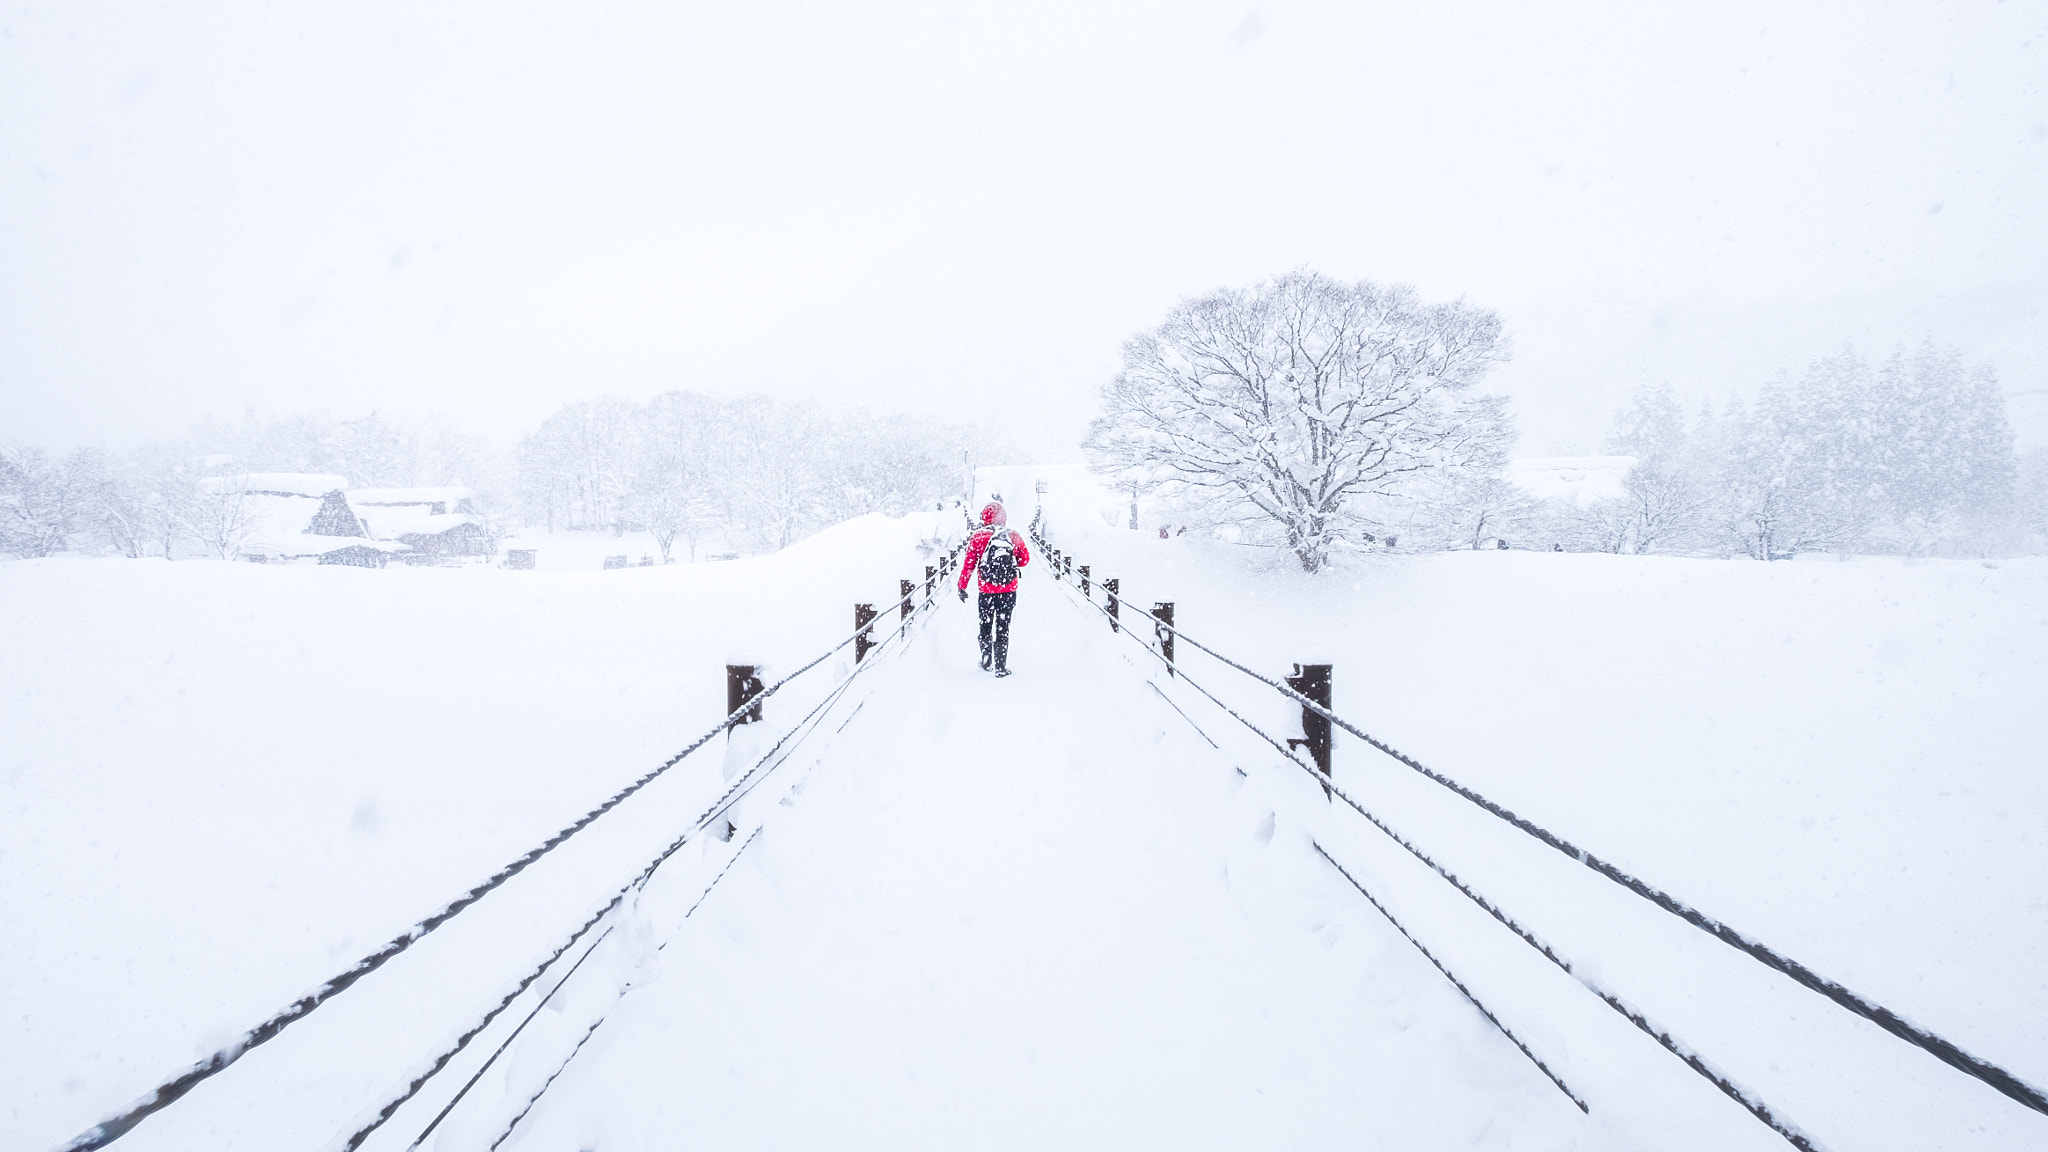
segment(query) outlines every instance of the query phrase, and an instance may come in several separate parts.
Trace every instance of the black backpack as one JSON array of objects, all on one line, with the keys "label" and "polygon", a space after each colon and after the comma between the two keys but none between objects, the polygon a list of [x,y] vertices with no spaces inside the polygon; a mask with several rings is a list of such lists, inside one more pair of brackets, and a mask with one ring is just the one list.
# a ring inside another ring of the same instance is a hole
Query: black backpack
[{"label": "black backpack", "polygon": [[977,565],[983,585],[1000,586],[1010,584],[1018,579],[1019,571],[1015,555],[1012,533],[1006,528],[997,527],[993,532]]}]

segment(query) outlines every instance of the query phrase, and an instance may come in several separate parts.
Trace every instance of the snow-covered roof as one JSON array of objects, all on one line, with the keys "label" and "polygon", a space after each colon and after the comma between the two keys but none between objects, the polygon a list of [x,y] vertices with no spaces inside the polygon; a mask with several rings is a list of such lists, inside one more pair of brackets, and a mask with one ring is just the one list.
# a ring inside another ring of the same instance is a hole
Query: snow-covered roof
[{"label": "snow-covered roof", "polygon": [[367,527],[372,536],[381,539],[395,539],[409,535],[438,535],[461,525],[479,523],[476,517],[458,513],[433,514],[429,507],[415,504],[387,505],[370,504],[366,506],[358,505],[356,510],[359,518]]},{"label": "snow-covered roof", "polygon": [[277,494],[318,499],[330,492],[347,489],[346,477],[332,474],[278,473],[244,473],[234,475],[205,478],[198,481],[199,490],[209,494],[240,492]]},{"label": "snow-covered roof", "polygon": [[404,546],[359,535],[331,535],[309,531],[327,503],[323,500],[258,491],[240,496],[251,517],[250,531],[240,550],[245,553],[283,558],[316,556],[351,546],[367,547],[380,551],[402,551]]},{"label": "snow-covered roof", "polygon": [[358,489],[348,492],[351,503],[357,506],[402,505],[427,505],[441,502],[452,507],[458,501],[475,499],[477,494],[471,487],[436,487]]},{"label": "snow-covered roof", "polygon": [[1637,460],[1629,456],[1584,456],[1578,457],[1525,458],[1511,461],[1508,478],[1530,495],[1543,500],[1560,499],[1576,504],[1582,504],[1601,499],[1618,498],[1624,494],[1623,483]]}]

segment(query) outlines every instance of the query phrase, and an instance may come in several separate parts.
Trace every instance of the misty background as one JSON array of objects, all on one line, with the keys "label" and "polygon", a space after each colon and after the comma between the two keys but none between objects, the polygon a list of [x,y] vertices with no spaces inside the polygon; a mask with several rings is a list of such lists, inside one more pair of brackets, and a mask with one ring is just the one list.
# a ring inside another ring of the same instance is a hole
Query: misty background
[{"label": "misty background", "polygon": [[1745,391],[1850,344],[1871,357],[1929,338],[1997,371],[2021,450],[2048,442],[2048,229],[2042,9],[2010,4],[1731,4],[1689,14],[1624,5],[1080,4],[708,5],[359,4],[326,11],[244,4],[79,3],[0,7],[0,397],[9,438],[50,447],[125,445],[247,409],[446,418],[506,449],[565,403],[611,393],[642,401],[672,389],[873,404],[997,429],[1025,459],[1071,462],[1122,344],[1184,297],[1306,266],[1500,311],[1515,351],[1487,386],[1512,396],[1523,456],[1600,451],[1614,410],[1635,386],[1669,381],[1682,403]]}]

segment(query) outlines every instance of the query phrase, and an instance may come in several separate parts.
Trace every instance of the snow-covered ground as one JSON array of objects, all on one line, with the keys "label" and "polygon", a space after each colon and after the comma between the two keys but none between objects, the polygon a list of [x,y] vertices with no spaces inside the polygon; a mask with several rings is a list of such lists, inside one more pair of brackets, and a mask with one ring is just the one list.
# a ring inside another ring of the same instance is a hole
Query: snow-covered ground
[{"label": "snow-covered ground", "polygon": [[[503,1148],[814,1147],[1784,1148],[1785,1144],[1131,645],[1036,566],[1026,576],[1011,679],[991,682],[972,667],[971,613],[952,600],[881,652],[735,817],[738,836],[689,845],[616,917],[601,946],[433,1136],[432,1148],[486,1148],[583,1043]],[[0,1048],[0,1149],[49,1149],[354,961],[672,754],[721,715],[727,661],[787,670],[846,635],[854,600],[888,603],[937,517],[850,522],[773,557],[622,572],[304,568],[108,560],[0,564],[0,979],[10,1002]],[[1042,477],[1050,535],[1139,605],[1171,599],[1188,633],[1273,674],[1307,660],[1334,664],[1337,710],[1400,748],[2038,1085],[2048,1081],[2048,896],[2037,712],[2048,691],[2048,564],[1772,563],[1497,552],[1369,558],[1317,579],[1263,567],[1245,550],[1110,528],[1114,500],[1066,470],[988,472],[1024,522]],[[1340,733],[1335,777],[1348,791],[1830,1148],[2023,1148],[2048,1142],[2048,1122],[1693,931]],[[704,750],[444,928],[122,1140],[120,1148],[318,1148],[344,1134],[703,811],[739,755]],[[404,1148],[580,951],[579,947],[364,1146]],[[1592,1108],[1583,1116],[1309,846],[1324,845]],[[1182,668],[1274,733],[1293,735],[1297,708],[1182,646]],[[843,653],[772,701],[758,745],[806,713],[852,671]]]},{"label": "snow-covered ground", "polygon": [[[526,528],[500,541],[500,564],[506,552],[513,550],[533,550],[536,570],[561,572],[603,570],[606,560],[624,556],[628,567],[638,567],[649,561],[654,567],[661,564],[661,552],[652,535],[644,530],[615,533],[608,531],[548,531],[538,528]],[[713,556],[750,554],[752,549],[713,536],[700,540],[694,562],[710,563]],[[675,564],[692,563],[688,542],[679,539],[672,544],[671,561]]]}]

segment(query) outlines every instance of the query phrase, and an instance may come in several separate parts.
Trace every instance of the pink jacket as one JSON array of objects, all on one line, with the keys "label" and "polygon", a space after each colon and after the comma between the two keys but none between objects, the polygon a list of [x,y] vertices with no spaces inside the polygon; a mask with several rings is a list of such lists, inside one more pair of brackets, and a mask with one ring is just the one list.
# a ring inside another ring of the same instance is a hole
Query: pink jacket
[{"label": "pink jacket", "polygon": [[[1021,569],[1029,563],[1030,556],[1023,536],[1006,528],[1007,516],[1002,505],[991,502],[981,511],[982,528],[976,531],[970,539],[962,564],[958,586],[963,592],[995,532],[1008,530],[1021,578]],[[990,593],[1015,592],[1020,580],[1013,579],[1004,585],[993,585],[984,580],[979,583],[979,592]]]}]

